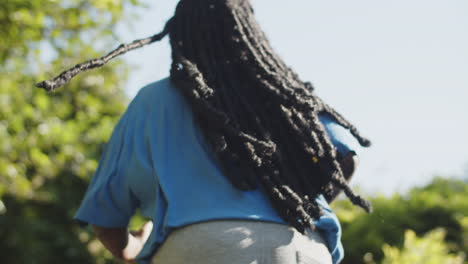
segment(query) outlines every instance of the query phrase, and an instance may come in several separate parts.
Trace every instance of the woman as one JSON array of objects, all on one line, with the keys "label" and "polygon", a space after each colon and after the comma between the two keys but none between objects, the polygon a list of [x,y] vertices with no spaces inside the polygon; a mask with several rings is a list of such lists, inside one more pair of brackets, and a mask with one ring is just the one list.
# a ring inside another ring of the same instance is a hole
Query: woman
[{"label": "woman", "polygon": [[[358,145],[369,146],[370,142],[359,134],[352,124],[316,96],[310,83],[304,82],[274,52],[254,18],[253,10],[248,0],[180,0],[174,15],[167,23],[164,31],[152,38],[153,42],[169,34],[172,51],[172,62],[170,78],[151,84],[141,90],[116,126],[76,217],[79,221],[92,224],[99,239],[116,257],[141,263],[338,263],[343,257],[338,220],[327,205],[342,189],[353,203],[370,212],[370,205],[350,189],[347,183],[356,167]],[[127,232],[127,224],[137,208],[150,220],[139,232]],[[135,47],[120,47],[128,50]]]}]

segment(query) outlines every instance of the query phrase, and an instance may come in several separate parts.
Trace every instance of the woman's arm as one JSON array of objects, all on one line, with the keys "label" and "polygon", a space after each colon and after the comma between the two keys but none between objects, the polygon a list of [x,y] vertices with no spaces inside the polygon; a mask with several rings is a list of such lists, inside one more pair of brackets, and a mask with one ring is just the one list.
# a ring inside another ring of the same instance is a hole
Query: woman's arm
[{"label": "woman's arm", "polygon": [[131,231],[129,232],[127,228],[109,228],[101,227],[94,225],[93,226],[94,231],[97,237],[108,250],[116,257],[123,260],[131,262],[135,260],[136,257],[143,247],[143,246],[151,233],[153,226],[152,221],[147,221],[139,231]]}]

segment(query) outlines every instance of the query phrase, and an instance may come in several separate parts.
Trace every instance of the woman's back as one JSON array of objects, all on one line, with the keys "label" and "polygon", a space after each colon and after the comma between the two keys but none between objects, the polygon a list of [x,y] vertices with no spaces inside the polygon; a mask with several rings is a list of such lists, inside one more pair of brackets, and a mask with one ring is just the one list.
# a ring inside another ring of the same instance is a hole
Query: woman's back
[{"label": "woman's back", "polygon": [[[210,220],[229,219],[258,220],[286,224],[273,208],[263,190],[243,191],[234,188],[223,174],[216,159],[193,118],[191,110],[185,99],[171,83],[169,79],[163,79],[142,89],[131,103],[116,127],[102,157],[97,171],[76,216],[77,220],[107,227],[125,227],[136,209],[140,208],[142,214],[153,220],[154,228],[140,256],[141,260],[148,260],[161,243],[174,228]],[[324,215],[314,224],[324,237],[328,247],[335,259],[342,256],[340,240],[340,227],[335,215],[331,211],[321,195],[318,202],[324,209]],[[345,153],[356,148],[358,144],[348,131],[335,123],[328,116],[322,116],[322,121],[330,133],[340,140],[339,151]]]}]

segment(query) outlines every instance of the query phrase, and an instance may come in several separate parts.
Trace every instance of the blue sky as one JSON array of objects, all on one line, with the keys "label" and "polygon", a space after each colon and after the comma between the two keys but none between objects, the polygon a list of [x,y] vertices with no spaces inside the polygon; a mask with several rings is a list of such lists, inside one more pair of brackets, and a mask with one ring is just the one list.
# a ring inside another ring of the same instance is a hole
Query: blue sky
[{"label": "blue sky", "polygon": [[[426,183],[435,175],[456,176],[467,175],[468,158],[468,1],[464,0],[405,0],[380,1],[372,0],[347,1],[343,0],[327,1],[305,0],[290,1],[252,0],[259,21],[274,47],[287,63],[295,69],[304,80],[310,80],[315,86],[318,94],[356,124],[362,133],[372,139],[374,146],[361,152],[361,165],[352,183],[369,192],[382,192],[388,194],[394,191],[403,191],[412,186]],[[126,87],[127,94],[132,98],[143,85],[168,76],[170,52],[167,40],[126,55],[124,59],[135,66]],[[121,26],[119,32],[125,42],[150,35],[161,30],[165,21],[172,15],[177,0],[151,0],[149,9],[138,11],[139,20],[133,23],[133,28]]]}]

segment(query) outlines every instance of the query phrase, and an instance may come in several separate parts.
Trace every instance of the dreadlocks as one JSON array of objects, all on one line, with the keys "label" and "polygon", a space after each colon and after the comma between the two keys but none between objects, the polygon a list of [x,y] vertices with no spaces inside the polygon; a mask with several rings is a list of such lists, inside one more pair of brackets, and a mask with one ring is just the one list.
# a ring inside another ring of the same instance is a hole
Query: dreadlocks
[{"label": "dreadlocks", "polygon": [[225,174],[235,187],[244,190],[254,189],[259,184],[265,189],[274,207],[286,221],[301,231],[310,226],[311,220],[321,216],[320,208],[315,200],[317,195],[330,192],[332,184],[341,188],[353,203],[370,211],[370,205],[349,188],[337,159],[337,153],[318,117],[319,112],[326,112],[340,124],[348,128],[364,147],[371,143],[362,137],[352,125],[315,95],[310,83],[305,83],[275,54],[254,18],[252,8],[248,0],[182,0],[178,5],[170,27],[169,33],[172,50],[171,80],[189,100],[205,135],[213,147],[224,169]]},{"label": "dreadlocks", "polygon": [[[252,190],[260,187],[265,190],[272,204],[282,218],[301,232],[308,227],[313,227],[312,220],[319,218],[322,212],[315,199],[319,194],[330,195],[334,187],[342,189],[351,202],[370,212],[370,204],[358,195],[348,186],[339,163],[336,150],[319,119],[319,113],[327,113],[341,125],[349,129],[362,146],[369,146],[371,142],[362,137],[354,126],[332,108],[315,95],[312,85],[299,79],[298,75],[284,63],[271,47],[265,35],[254,18],[254,12],[248,0],[181,0],[178,4],[174,15],[167,23],[162,32],[150,38],[133,42],[130,49],[124,45],[105,56],[76,66],[71,77],[67,78],[67,71],[55,78],[61,83],[66,82],[82,70],[88,70],[81,65],[90,65],[92,61],[107,61],[128,51],[161,39],[168,33],[172,50],[171,80],[190,103],[195,117],[218,159],[225,175],[236,188],[243,190]],[[37,84],[45,89],[58,86],[52,80]]]}]

